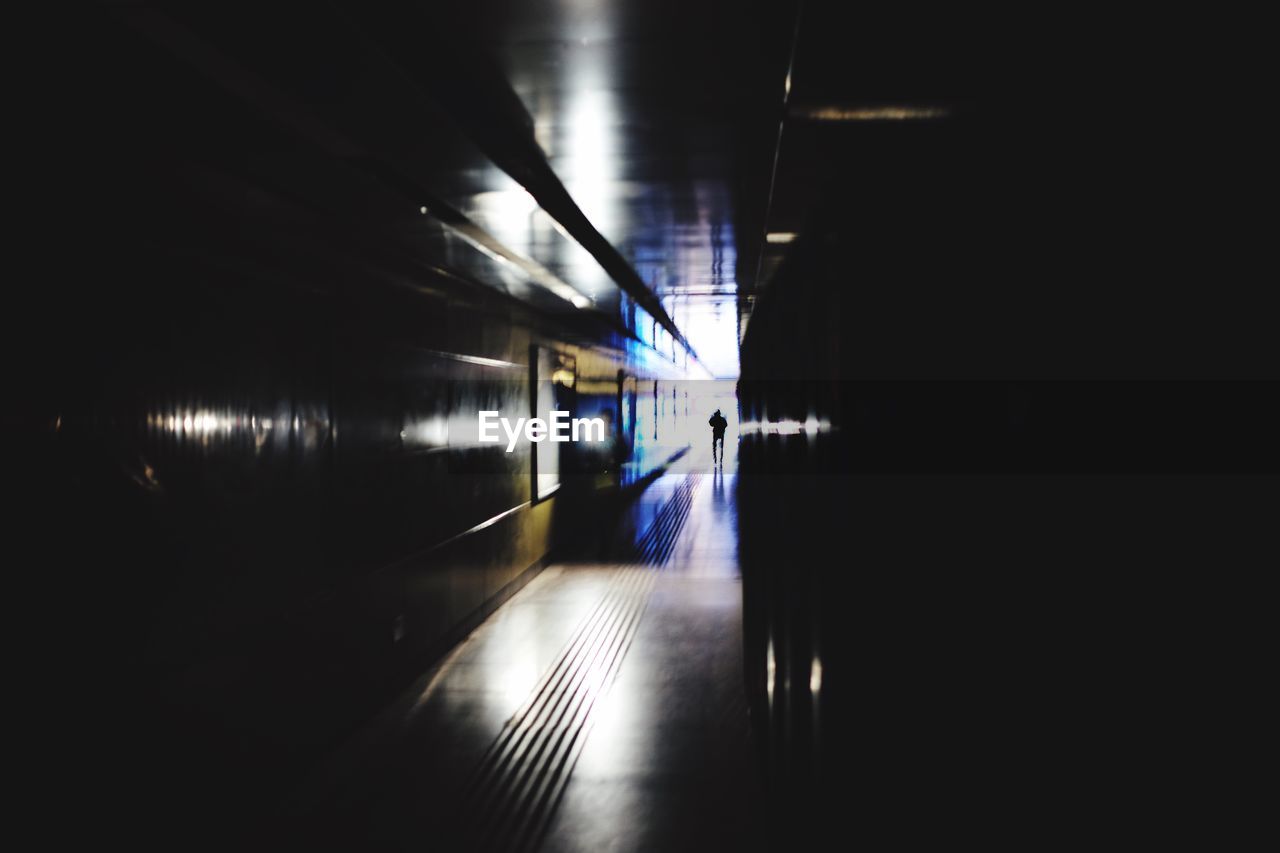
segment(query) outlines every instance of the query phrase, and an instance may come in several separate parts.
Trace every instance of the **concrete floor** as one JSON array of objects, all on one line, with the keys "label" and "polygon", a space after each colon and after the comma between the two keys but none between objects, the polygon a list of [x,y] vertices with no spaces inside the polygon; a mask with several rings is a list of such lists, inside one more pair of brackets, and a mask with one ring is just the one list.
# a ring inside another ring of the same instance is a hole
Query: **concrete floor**
[{"label": "concrete floor", "polygon": [[723,471],[712,469],[709,449],[688,454],[643,494],[632,509],[639,531],[663,522],[678,531],[662,565],[572,564],[550,566],[492,615],[395,706],[333,759],[293,804],[297,820],[282,830],[296,840],[332,849],[538,849],[556,851],[750,849],[761,838],[759,774],[752,757],[742,676],[741,602],[732,451]]}]

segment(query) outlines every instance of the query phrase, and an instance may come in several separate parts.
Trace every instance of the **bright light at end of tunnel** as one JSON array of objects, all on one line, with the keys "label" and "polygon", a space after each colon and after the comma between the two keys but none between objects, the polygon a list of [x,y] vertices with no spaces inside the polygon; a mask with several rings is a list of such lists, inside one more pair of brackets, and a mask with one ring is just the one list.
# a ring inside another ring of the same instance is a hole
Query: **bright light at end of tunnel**
[{"label": "bright light at end of tunnel", "polygon": [[688,311],[678,310],[672,313],[676,325],[684,332],[702,363],[716,379],[736,378],[739,369],[736,327],[736,316],[727,311],[716,313],[712,310]]}]

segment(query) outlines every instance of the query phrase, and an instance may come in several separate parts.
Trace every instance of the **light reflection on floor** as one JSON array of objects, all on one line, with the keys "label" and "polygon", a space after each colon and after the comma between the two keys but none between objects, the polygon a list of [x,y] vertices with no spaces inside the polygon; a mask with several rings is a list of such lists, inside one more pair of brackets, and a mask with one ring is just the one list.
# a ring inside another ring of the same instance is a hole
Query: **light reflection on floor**
[{"label": "light reflection on floor", "polygon": [[[725,470],[712,469],[709,435],[705,446],[691,451],[651,489],[658,500],[683,478],[698,478],[692,501],[669,565],[644,569],[643,608],[610,684],[602,660],[589,664],[581,693],[589,700],[583,740],[557,808],[550,816],[544,850],[646,849],[748,849],[753,836],[752,805],[759,793],[750,754],[746,708],[741,682],[741,589],[736,556],[735,441],[727,441]],[[563,565],[547,568],[462,643],[413,697],[412,708],[381,739],[380,756],[347,773],[340,787],[352,793],[346,802],[337,797],[328,810],[336,820],[369,821],[425,838],[433,829],[466,813],[461,790],[514,713],[526,705],[577,632],[627,570],[617,565]]]}]

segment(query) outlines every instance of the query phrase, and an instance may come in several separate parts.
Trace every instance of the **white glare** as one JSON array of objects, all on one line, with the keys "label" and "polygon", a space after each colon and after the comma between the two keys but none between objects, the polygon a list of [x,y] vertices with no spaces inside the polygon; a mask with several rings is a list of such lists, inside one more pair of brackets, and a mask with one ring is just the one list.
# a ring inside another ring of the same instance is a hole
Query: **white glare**
[{"label": "white glare", "polygon": [[776,664],[772,640],[770,640],[767,649],[766,669],[767,677],[766,687],[768,696],[771,702],[774,696],[776,679]]}]

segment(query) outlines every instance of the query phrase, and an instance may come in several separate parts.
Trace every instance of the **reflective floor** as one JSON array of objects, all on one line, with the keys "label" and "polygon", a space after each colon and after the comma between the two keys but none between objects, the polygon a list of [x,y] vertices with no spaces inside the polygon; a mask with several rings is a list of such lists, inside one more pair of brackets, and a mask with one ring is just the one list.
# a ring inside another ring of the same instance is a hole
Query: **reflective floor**
[{"label": "reflective floor", "polygon": [[712,466],[709,447],[689,453],[639,497],[622,528],[636,530],[636,562],[555,565],[546,569],[478,628],[394,707],[334,757],[293,803],[293,818],[281,831],[321,847],[347,849],[471,849],[622,850],[747,849],[760,837],[758,772],[752,758],[742,681],[741,588],[738,570],[733,449],[722,470]]}]

